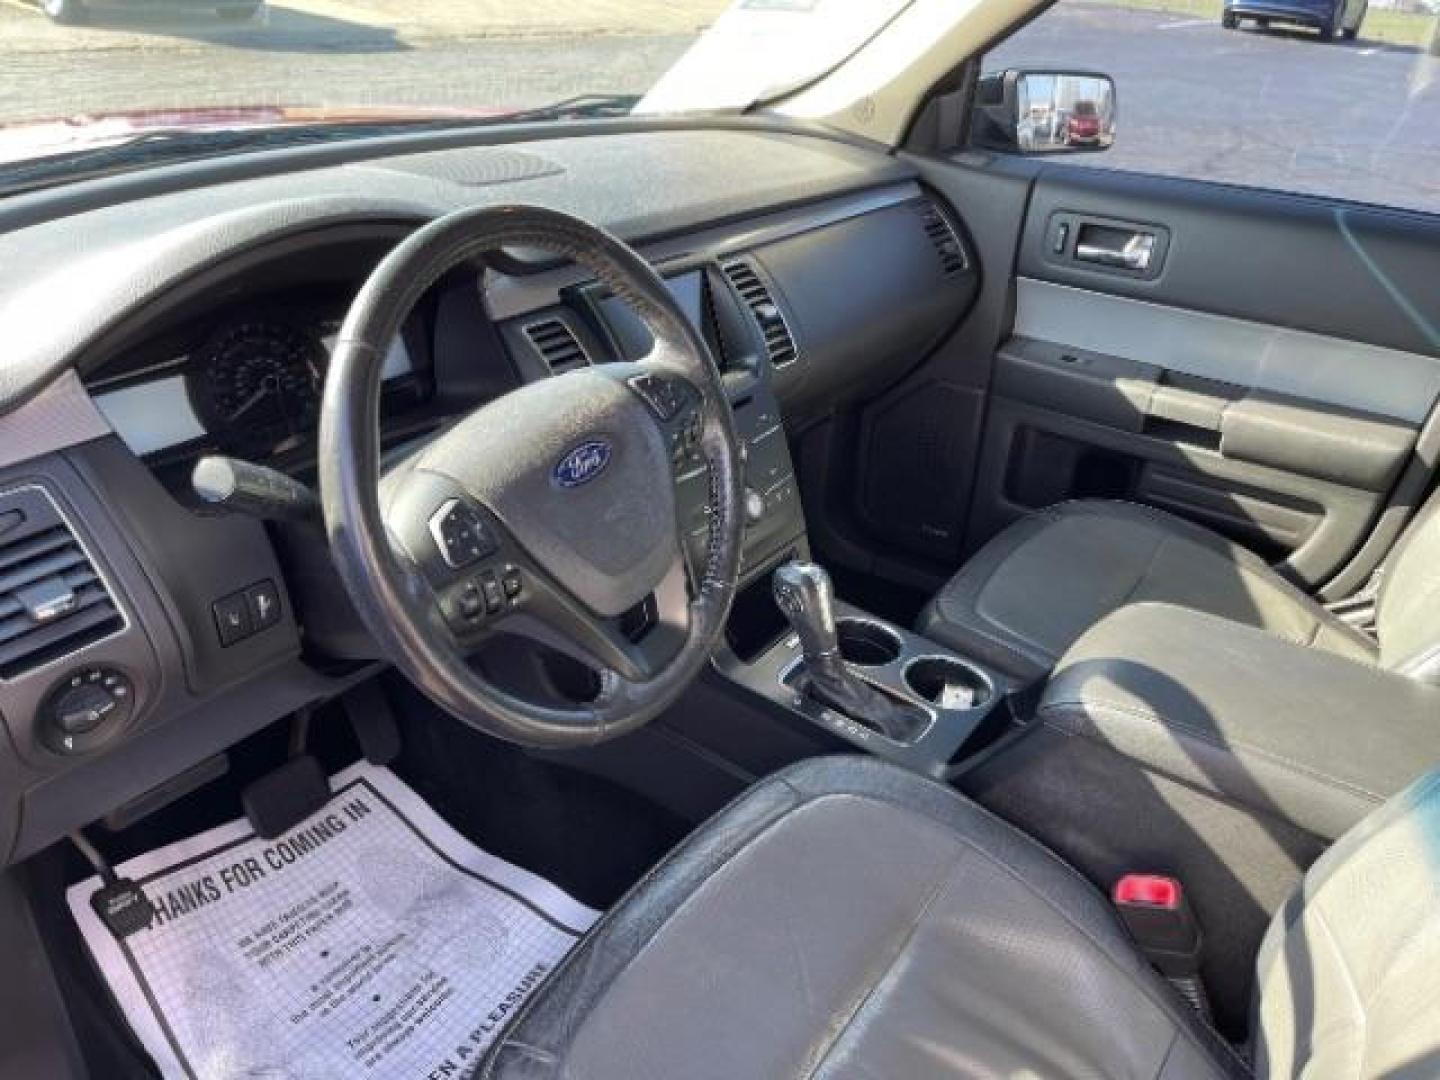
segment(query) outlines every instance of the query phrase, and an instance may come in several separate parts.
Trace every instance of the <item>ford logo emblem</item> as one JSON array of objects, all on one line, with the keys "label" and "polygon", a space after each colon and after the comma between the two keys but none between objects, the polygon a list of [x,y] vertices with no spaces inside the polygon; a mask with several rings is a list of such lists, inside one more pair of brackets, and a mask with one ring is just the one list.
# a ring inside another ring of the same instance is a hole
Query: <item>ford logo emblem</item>
[{"label": "ford logo emblem", "polygon": [[612,448],[609,442],[599,439],[593,439],[579,444],[568,452],[557,462],[552,471],[553,478],[561,487],[572,488],[586,484],[602,473],[609,464],[612,454]]}]

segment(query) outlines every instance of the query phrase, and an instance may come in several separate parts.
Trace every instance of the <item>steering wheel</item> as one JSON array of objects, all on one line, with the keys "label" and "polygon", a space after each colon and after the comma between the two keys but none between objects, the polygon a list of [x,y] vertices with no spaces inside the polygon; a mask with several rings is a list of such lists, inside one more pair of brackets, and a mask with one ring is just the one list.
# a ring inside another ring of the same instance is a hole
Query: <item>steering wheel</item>
[{"label": "steering wheel", "polygon": [[[418,230],[383,259],[356,296],[337,339],[325,381],[319,425],[319,475],[322,506],[334,563],[359,614],[387,657],[436,703],[475,728],[520,744],[556,748],[590,744],[633,731],[674,701],[700,669],[720,636],[736,588],[741,540],[741,460],[732,418],[711,353],[654,270],[633,249],[598,227],[557,211],[527,205],[457,211]],[[381,477],[379,407],[383,358],[417,301],[446,273],[505,246],[546,250],[580,264],[636,313],[656,342],[642,361],[589,366],[524,386],[471,412]],[[502,629],[536,639],[582,660],[600,674],[597,696],[575,706],[536,703],[497,686],[471,662],[477,648]],[[676,510],[676,476],[702,467],[708,470],[707,545],[692,587],[685,565],[685,539]],[[649,619],[620,618],[640,607]]]}]

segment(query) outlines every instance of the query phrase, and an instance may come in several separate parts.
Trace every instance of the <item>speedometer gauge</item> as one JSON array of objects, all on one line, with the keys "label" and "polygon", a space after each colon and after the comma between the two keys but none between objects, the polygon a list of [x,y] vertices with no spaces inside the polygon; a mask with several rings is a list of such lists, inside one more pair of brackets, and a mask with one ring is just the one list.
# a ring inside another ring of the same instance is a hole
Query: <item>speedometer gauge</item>
[{"label": "speedometer gauge", "polygon": [[265,321],[244,321],[227,326],[212,337],[198,353],[189,375],[190,391],[207,429],[225,449],[243,456],[263,457],[283,449],[314,429],[318,416],[321,370],[325,354],[319,342],[287,325]]}]

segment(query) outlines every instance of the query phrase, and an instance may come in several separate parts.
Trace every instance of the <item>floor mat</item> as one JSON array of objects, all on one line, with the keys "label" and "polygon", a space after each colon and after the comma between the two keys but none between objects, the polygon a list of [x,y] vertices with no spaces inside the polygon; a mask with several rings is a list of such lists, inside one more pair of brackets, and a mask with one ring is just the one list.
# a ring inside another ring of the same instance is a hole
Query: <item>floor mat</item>
[{"label": "floor mat", "polygon": [[149,926],[117,939],[90,904],[101,883],[96,877],[71,887],[66,896],[82,935],[127,1019],[166,1078],[279,1077],[287,1078],[460,1076],[469,1071],[505,1021],[598,916],[546,881],[485,853],[452,829],[392,773],[362,762],[331,778],[332,796],[325,808],[272,842],[257,837],[243,819],[137,857],[117,868],[120,876],[137,882],[157,910]]}]

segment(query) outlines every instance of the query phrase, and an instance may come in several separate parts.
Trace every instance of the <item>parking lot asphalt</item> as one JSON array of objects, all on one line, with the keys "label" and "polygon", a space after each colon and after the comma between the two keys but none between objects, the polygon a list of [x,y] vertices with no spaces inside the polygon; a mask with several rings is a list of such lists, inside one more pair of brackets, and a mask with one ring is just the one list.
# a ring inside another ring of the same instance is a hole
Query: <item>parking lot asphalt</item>
[{"label": "parking lot asphalt", "polygon": [[544,3],[515,3],[505,0],[276,0],[259,19],[231,25],[195,0],[171,11],[95,10],[84,26],[54,26],[27,0],[0,0],[0,119],[39,119],[140,107],[163,109],[232,104],[437,105],[495,108],[528,107],[577,94],[644,91],[726,5],[724,0],[548,0]]},{"label": "parking lot asphalt", "polygon": [[[183,15],[107,12],[82,27],[53,26],[25,0],[0,0],[0,117],[12,121],[127,109],[246,104],[533,106],[580,93],[643,92],[725,6],[724,0],[557,0],[541,5],[503,0],[275,0],[260,21],[229,26],[203,11]],[[1366,41],[1320,44],[1310,32],[1223,31],[1216,21],[1072,0],[1064,0],[987,57],[986,68],[1009,66],[1106,71],[1116,79],[1120,112],[1115,147],[1104,154],[1067,156],[1096,165],[1292,189],[1440,211],[1440,60],[1412,49]]]},{"label": "parking lot asphalt", "polygon": [[1440,212],[1440,60],[1415,49],[1366,41],[1363,26],[1358,41],[1323,43],[1310,31],[1223,30],[1217,21],[1064,0],[988,56],[985,68],[1028,67],[1095,70],[1115,79],[1119,112],[1114,146],[1103,154],[1067,155],[1062,160],[1239,184],[1272,187]]}]

